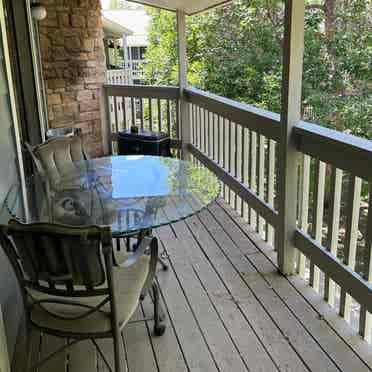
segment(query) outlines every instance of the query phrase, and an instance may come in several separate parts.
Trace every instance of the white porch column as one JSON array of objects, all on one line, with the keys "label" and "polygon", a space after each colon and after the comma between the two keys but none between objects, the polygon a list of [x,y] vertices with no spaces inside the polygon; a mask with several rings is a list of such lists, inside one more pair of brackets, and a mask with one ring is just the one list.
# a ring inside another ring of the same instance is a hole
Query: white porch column
[{"label": "white porch column", "polygon": [[184,90],[187,86],[187,65],[186,42],[186,17],[184,12],[177,10],[177,15],[178,46],[179,70],[179,75],[180,103],[180,131],[182,143],[182,150],[183,156],[186,156],[187,144],[191,142],[191,127],[189,111],[189,106],[188,102],[184,98]]},{"label": "white porch column", "polygon": [[281,114],[282,136],[281,142],[279,146],[279,172],[278,187],[279,209],[279,225],[277,229],[277,242],[279,270],[286,275],[294,274],[295,264],[295,249],[292,241],[296,227],[297,191],[297,164],[298,154],[296,150],[293,135],[293,127],[299,122],[301,115],[301,99],[302,77],[303,54],[304,44],[304,0],[285,0],[285,25],[283,49],[282,105]]},{"label": "white porch column", "polygon": [[124,70],[126,68],[126,64],[128,60],[127,42],[127,36],[125,33],[122,35],[122,39],[123,57],[123,66]]},{"label": "white porch column", "polygon": [[132,77],[131,72],[130,74],[128,59],[129,61],[128,54],[127,40],[127,36],[124,32],[122,36],[123,57],[123,65],[122,67],[124,71],[124,80],[125,84],[133,84]]}]

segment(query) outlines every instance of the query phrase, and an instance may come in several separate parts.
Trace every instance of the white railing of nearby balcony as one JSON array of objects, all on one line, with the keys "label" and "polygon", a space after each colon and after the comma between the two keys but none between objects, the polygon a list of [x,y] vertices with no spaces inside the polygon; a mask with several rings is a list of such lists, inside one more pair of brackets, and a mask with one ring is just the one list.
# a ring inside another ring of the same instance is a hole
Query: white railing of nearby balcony
[{"label": "white railing of nearby balcony", "polygon": [[[297,226],[293,240],[298,252],[296,265],[297,273],[348,321],[357,325],[362,336],[371,343],[372,283],[372,142],[313,124],[302,122],[295,127],[292,135],[297,148],[299,182],[296,190],[299,196]],[[274,252],[277,246],[275,232],[279,224],[278,201],[281,196],[278,192],[278,173],[281,163],[277,149],[283,138],[279,115],[192,88],[186,88],[182,98],[188,106],[190,120],[191,132],[191,140],[187,147],[195,162],[199,162],[213,171],[224,184],[222,195],[245,219]],[[180,147],[179,89],[175,87],[125,86],[107,85],[103,88],[104,106],[107,124],[105,129],[107,141],[106,152],[115,147],[115,133],[121,128],[127,128],[133,124],[150,129],[163,130],[170,133],[175,147]],[[369,201],[361,216],[361,199],[363,189],[363,199]],[[130,112],[125,112],[126,105],[118,103],[118,96],[130,105]]]},{"label": "white railing of nearby balcony", "polygon": [[144,64],[147,62],[144,60],[131,60],[129,63],[133,79],[133,80],[137,80],[142,81],[144,78]]},{"label": "white railing of nearby balcony", "polygon": [[132,84],[133,82],[131,71],[128,69],[115,69],[113,70],[108,70],[107,73],[107,80],[106,80],[108,84],[119,84],[123,85],[128,84]]}]

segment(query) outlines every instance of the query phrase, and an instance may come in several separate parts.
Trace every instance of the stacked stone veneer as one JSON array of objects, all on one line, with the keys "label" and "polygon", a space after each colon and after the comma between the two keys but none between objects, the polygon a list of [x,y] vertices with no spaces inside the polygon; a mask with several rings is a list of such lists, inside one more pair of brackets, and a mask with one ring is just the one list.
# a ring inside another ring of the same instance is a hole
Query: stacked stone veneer
[{"label": "stacked stone veneer", "polygon": [[100,0],[44,0],[48,15],[39,25],[41,56],[47,99],[49,127],[53,128],[74,126],[82,128],[84,134],[88,152],[92,156],[99,156],[102,152],[100,101],[100,88],[105,81],[106,75],[106,70]]}]

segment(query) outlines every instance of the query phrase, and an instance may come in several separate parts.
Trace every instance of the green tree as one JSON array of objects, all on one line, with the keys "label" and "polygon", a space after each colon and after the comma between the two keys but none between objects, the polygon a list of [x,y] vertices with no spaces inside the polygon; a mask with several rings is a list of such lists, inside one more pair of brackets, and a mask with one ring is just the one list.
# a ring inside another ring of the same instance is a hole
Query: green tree
[{"label": "green tree", "polygon": [[122,0],[110,0],[109,5],[109,9],[125,9],[130,8],[132,7],[131,3],[126,2],[128,1]]},{"label": "green tree", "polygon": [[[188,79],[190,84],[226,97],[274,111],[280,111],[281,63],[281,49],[283,33],[283,2],[279,0],[242,0],[197,16],[189,17],[187,21],[187,48],[189,71]],[[371,23],[370,0],[308,0],[306,4],[304,69],[303,80],[303,110],[304,118],[332,128],[368,138],[372,138],[372,127],[370,122],[372,103],[370,93],[370,75],[372,57],[371,36],[368,28]],[[152,20],[149,32],[150,45],[146,56],[149,62],[146,68],[146,73],[149,83],[163,85],[176,85],[178,77],[176,20],[174,13],[158,10],[149,10]]]}]

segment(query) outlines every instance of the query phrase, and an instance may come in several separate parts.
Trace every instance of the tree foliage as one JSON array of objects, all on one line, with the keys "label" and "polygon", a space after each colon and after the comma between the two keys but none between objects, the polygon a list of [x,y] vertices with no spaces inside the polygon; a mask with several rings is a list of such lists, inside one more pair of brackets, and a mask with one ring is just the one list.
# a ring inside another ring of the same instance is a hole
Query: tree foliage
[{"label": "tree foliage", "polygon": [[125,0],[110,0],[108,4],[108,9],[112,10],[117,9],[130,9],[138,7],[138,5],[132,3]]},{"label": "tree foliage", "polygon": [[[189,17],[187,21],[187,48],[189,72],[188,79],[190,84],[223,96],[271,110],[276,112],[280,112],[283,23],[284,13],[282,0],[239,0],[227,6],[213,10],[198,16]],[[370,76],[372,56],[371,37],[369,30],[371,22],[370,0],[306,0],[304,69],[303,76],[303,114],[304,118],[332,128],[368,138],[372,138],[372,126],[370,122],[372,103],[370,93],[371,85]],[[173,13],[148,8],[152,20],[149,32],[150,45],[147,52],[147,59],[150,63],[146,67],[146,75],[149,83],[163,85],[176,85],[178,76],[176,19]]]}]

